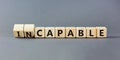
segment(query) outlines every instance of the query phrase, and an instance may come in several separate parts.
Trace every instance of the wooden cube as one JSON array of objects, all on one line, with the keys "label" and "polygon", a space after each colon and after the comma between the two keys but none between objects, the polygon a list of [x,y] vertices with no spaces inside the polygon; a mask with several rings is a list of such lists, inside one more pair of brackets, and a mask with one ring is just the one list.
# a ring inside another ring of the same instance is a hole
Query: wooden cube
[{"label": "wooden cube", "polygon": [[84,27],[76,27],[76,37],[79,38],[85,38],[86,36],[86,28]]},{"label": "wooden cube", "polygon": [[59,38],[65,38],[65,27],[55,27],[55,34],[56,36],[54,37]]},{"label": "wooden cube", "polygon": [[45,37],[44,32],[45,34],[44,29],[45,31],[44,27],[36,27],[35,30],[35,38],[44,38]]},{"label": "wooden cube", "polygon": [[64,37],[69,38],[75,38],[76,36],[76,28],[74,27],[66,27],[66,36]]},{"label": "wooden cube", "polygon": [[97,29],[97,36],[98,38],[102,38],[107,37],[107,28],[105,27],[96,27]]},{"label": "wooden cube", "polygon": [[96,27],[86,27],[87,31],[86,29],[87,34],[87,38],[96,38],[97,35],[96,30],[97,30]]},{"label": "wooden cube", "polygon": [[55,28],[53,27],[45,27],[45,37],[48,38],[54,38],[55,36]]},{"label": "wooden cube", "polygon": [[24,31],[23,33],[24,29],[23,31],[24,25],[25,24],[14,24],[13,33],[14,33],[14,37],[24,37]]},{"label": "wooden cube", "polygon": [[34,33],[35,27],[35,25],[33,24],[25,24],[24,27],[24,34],[25,38],[33,38],[35,35],[35,31]]}]

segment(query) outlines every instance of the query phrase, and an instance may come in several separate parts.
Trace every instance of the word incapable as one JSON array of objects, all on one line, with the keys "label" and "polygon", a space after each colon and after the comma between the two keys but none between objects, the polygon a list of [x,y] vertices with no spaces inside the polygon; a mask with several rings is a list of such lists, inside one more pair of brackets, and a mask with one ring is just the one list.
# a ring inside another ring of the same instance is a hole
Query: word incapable
[{"label": "word incapable", "polygon": [[107,28],[105,27],[35,27],[35,25],[33,24],[15,24],[13,29],[14,37],[23,38],[103,38],[107,37]]}]

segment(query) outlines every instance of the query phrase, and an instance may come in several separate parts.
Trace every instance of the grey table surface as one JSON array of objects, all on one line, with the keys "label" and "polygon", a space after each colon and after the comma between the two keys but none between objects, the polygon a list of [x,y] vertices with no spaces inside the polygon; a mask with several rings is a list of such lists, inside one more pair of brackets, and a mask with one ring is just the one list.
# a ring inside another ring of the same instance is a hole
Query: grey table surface
[{"label": "grey table surface", "polygon": [[[119,29],[120,23],[120,0],[0,0],[0,60],[120,60],[120,27]],[[46,27],[47,26],[54,26],[52,27],[61,26],[95,26],[106,26],[108,29],[108,38],[102,39],[24,39],[14,38],[12,30],[13,30],[14,23],[15,24],[20,24],[18,23],[23,24],[35,24],[35,25],[40,27],[42,26]]]}]

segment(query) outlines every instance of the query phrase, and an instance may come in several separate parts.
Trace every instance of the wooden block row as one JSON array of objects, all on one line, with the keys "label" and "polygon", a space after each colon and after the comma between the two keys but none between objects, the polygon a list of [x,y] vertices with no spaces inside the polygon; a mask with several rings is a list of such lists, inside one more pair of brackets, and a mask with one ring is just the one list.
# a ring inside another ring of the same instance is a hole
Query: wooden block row
[{"label": "wooden block row", "polygon": [[105,27],[35,27],[35,25],[33,24],[15,24],[13,30],[15,38],[16,37],[32,38],[102,38],[107,37],[107,28]]},{"label": "wooden block row", "polygon": [[15,24],[14,27],[13,31],[14,33],[15,38],[16,37],[20,37],[31,38],[35,37],[35,30],[34,32],[35,25],[33,24]]}]

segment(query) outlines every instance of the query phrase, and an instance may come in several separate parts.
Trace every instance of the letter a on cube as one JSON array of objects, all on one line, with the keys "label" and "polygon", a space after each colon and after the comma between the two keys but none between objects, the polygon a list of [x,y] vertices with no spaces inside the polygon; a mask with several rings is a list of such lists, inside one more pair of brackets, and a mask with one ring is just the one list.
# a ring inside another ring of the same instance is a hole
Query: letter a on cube
[{"label": "letter a on cube", "polygon": [[66,27],[66,38],[75,38],[76,36],[76,28],[74,27]]},{"label": "letter a on cube", "polygon": [[48,38],[54,38],[55,36],[55,28],[53,27],[45,27],[45,37]]}]

